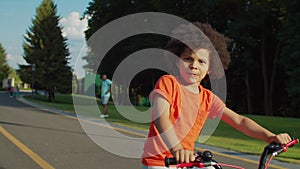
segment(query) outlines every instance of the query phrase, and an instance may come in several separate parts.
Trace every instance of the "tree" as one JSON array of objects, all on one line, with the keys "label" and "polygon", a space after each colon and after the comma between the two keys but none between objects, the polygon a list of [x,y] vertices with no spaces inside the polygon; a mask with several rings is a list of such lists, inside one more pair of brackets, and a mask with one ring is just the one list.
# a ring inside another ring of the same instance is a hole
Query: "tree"
[{"label": "tree", "polygon": [[[240,74],[240,81],[244,82],[244,88],[246,88],[247,101],[248,111],[253,112],[263,111],[265,115],[274,115],[279,112],[274,111],[274,107],[278,111],[283,101],[283,92],[278,92],[283,84],[282,68],[278,61],[281,48],[281,43],[278,37],[279,32],[282,31],[282,19],[284,19],[285,13],[285,4],[281,1],[246,1],[239,15],[230,22],[228,27],[227,34],[235,40],[235,52],[233,56],[233,64],[231,68],[238,69],[238,73]],[[239,90],[243,90],[242,85]],[[233,70],[231,73],[236,74]]]},{"label": "tree", "polygon": [[300,22],[299,24],[300,16],[300,11],[298,10],[300,6],[300,1],[296,0],[289,0],[287,6],[287,15],[286,19],[284,23],[284,28],[279,37],[280,37],[282,44],[282,51],[280,55],[280,62],[283,66],[285,70],[285,73],[287,77],[285,81],[286,91],[288,95],[288,99],[286,103],[286,109],[294,116],[299,117],[300,107],[299,103],[300,101],[300,62],[299,58],[300,52],[299,48],[300,44]]},{"label": "tree", "polygon": [[[11,71],[9,65],[7,63],[7,56],[6,52],[1,43],[0,44],[0,84],[2,84],[2,81],[9,76],[9,74]],[[1,86],[2,88],[2,85]]]},{"label": "tree", "polygon": [[133,14],[135,1],[114,0],[92,0],[94,1],[90,2],[88,7],[84,14],[90,16],[90,19],[88,20],[89,30],[88,28],[85,32],[86,36],[86,39],[89,39],[99,28],[113,20],[129,14]]},{"label": "tree", "polygon": [[[95,65],[99,60],[98,55],[93,52],[93,47],[89,43],[90,51],[84,58],[88,63],[84,68],[91,69],[96,73],[100,74],[104,73],[108,75],[108,77],[112,77],[113,72],[115,71],[118,66],[126,57],[134,52],[145,48],[157,46],[157,42],[160,41],[158,36],[149,35],[137,35],[123,40],[115,45],[105,56],[100,65]],[[114,20],[126,15],[138,12],[153,11],[152,5],[150,0],[146,1],[134,0],[136,1],[124,1],[120,0],[114,1],[106,0],[108,1],[94,0],[89,5],[85,14],[90,18],[88,22],[89,28],[85,33],[87,40],[99,29],[106,24]],[[118,97],[117,101],[121,104],[128,104],[125,95],[125,90],[134,91],[131,95],[133,98],[142,93],[148,96],[145,92],[141,90],[136,89],[143,89],[148,88],[153,83],[139,83],[137,82],[142,81],[141,78],[136,78],[131,82],[130,89],[124,88],[125,84],[127,84],[129,79],[125,75],[120,78],[114,81],[114,85],[118,90]],[[149,77],[153,73],[148,73],[144,72],[143,76],[148,76],[149,80],[154,78],[153,76]],[[97,49],[100,46],[96,46]],[[148,90],[148,95],[150,92]],[[139,42],[143,41],[143,43]],[[142,84],[142,88],[140,85]]]},{"label": "tree", "polygon": [[[295,0],[286,1],[278,0],[270,0],[266,1],[252,0],[241,1],[233,0],[177,0],[173,1],[153,0],[149,0],[145,1],[137,0],[130,1],[94,0],[87,9],[86,14],[89,15],[89,28],[86,32],[87,39],[100,28],[107,23],[113,20],[128,14],[138,12],[154,11],[172,14],[190,21],[198,21],[211,24],[219,32],[232,39],[233,42],[229,48],[232,57],[232,61],[226,73],[228,87],[227,104],[238,112],[268,115],[286,115],[285,110],[294,111],[298,112],[299,94],[299,63],[297,57],[299,53],[297,46],[299,46],[298,26],[299,14],[298,9],[300,3]],[[106,55],[98,72],[105,72],[112,75],[116,67],[126,56],[135,51],[148,47],[163,47],[161,41],[145,38],[139,35],[139,37],[131,37],[115,45]],[[144,85],[150,82],[135,77],[131,85],[144,90]],[[93,65],[95,61],[91,54],[87,57],[88,65]],[[142,38],[143,43],[134,44],[134,39]],[[148,44],[160,42],[160,45],[152,46]],[[126,6],[126,10],[121,8]],[[141,5],[144,3],[148,5]]]},{"label": "tree", "polygon": [[[70,93],[72,89],[72,76],[71,69],[69,65],[69,51],[66,44],[67,38],[62,36],[62,28],[59,24],[59,19],[61,18],[57,15],[56,6],[52,0],[43,0],[41,4],[37,9],[35,18],[32,22],[33,24],[26,33],[25,37],[25,41],[23,45],[24,53],[23,57],[28,64],[29,65],[20,65],[20,70],[19,70],[22,80],[28,83],[31,83],[31,74],[35,73],[34,74],[34,83],[36,89],[42,89],[48,91],[48,97],[50,102],[54,101],[56,91],[64,93]],[[32,72],[31,65],[35,64],[36,68],[34,72]]]}]

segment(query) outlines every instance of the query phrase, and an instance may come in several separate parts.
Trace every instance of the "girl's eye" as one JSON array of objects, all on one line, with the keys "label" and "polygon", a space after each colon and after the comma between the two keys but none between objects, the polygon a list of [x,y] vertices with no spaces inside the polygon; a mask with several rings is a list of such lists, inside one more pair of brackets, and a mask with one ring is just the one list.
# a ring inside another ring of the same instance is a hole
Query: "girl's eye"
[{"label": "girl's eye", "polygon": [[205,65],[206,61],[204,60],[199,60],[199,63],[204,63]]},{"label": "girl's eye", "polygon": [[191,57],[185,56],[183,58],[184,61],[191,61],[193,59]]}]

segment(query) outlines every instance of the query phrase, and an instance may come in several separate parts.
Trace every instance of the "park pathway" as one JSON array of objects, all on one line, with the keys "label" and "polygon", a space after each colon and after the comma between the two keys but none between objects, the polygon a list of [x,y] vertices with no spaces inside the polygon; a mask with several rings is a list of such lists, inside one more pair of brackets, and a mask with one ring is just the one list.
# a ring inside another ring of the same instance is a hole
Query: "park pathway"
[{"label": "park pathway", "polygon": [[[69,116],[62,112],[32,104],[29,107],[30,101],[25,104],[9,96],[6,92],[0,92],[0,169],[30,169],[41,168],[76,169],[137,169],[141,168],[140,158],[125,158],[110,153],[104,150],[93,142],[87,135],[74,115]],[[215,151],[215,159],[226,163],[239,165],[248,169],[254,169],[258,167],[255,162],[259,158],[256,156],[252,156],[240,153],[203,145],[198,145],[203,148]],[[278,169],[289,168],[291,169],[300,168],[300,165],[280,163],[275,161],[271,168]],[[131,131],[125,134],[130,134],[139,136],[148,134],[144,132],[116,125],[113,127]],[[101,124],[102,119],[94,119],[92,125]]]}]

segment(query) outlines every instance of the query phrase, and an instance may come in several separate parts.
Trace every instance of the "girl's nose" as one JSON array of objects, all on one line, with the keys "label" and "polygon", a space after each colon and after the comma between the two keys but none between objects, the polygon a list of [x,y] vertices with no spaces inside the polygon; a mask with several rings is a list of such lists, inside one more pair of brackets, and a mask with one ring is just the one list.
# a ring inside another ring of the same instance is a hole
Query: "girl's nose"
[{"label": "girl's nose", "polygon": [[189,69],[198,69],[197,62],[195,61],[193,61],[191,62],[189,67],[191,68]]}]

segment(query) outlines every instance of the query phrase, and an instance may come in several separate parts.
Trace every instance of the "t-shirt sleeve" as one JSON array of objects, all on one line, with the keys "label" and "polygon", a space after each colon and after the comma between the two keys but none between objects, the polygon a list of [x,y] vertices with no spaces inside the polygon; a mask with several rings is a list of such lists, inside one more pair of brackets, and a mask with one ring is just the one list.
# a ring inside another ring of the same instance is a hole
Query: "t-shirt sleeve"
[{"label": "t-shirt sleeve", "polygon": [[169,76],[162,76],[157,82],[155,86],[153,91],[152,91],[150,95],[151,103],[157,94],[159,94],[160,95],[167,100],[169,104],[173,101],[172,94],[174,90],[174,79],[173,79]]},{"label": "t-shirt sleeve", "polygon": [[213,119],[216,117],[221,118],[222,115],[225,107],[226,107],[225,103],[217,96],[214,94],[212,94],[211,102],[211,106],[208,118]]}]

